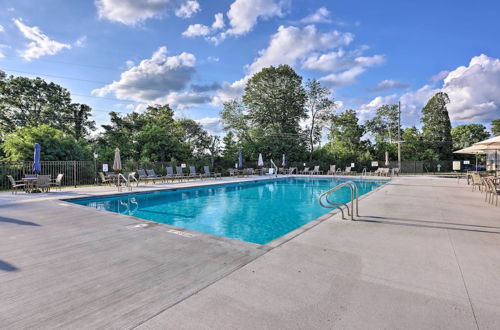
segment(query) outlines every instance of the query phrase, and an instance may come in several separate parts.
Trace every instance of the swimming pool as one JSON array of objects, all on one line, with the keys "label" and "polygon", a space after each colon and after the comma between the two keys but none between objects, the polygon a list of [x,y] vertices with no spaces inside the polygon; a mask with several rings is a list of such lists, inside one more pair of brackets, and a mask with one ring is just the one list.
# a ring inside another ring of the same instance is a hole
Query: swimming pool
[{"label": "swimming pool", "polygon": [[[201,187],[187,188],[121,195],[68,201],[94,208],[128,215],[156,222],[259,244],[265,244],[331,211],[321,207],[317,201],[319,194],[347,180],[342,178],[289,177],[284,178]],[[358,185],[361,196],[384,184],[387,180],[366,180],[360,181],[352,180]],[[347,203],[350,198],[349,188],[344,188],[331,195],[330,200]]]}]

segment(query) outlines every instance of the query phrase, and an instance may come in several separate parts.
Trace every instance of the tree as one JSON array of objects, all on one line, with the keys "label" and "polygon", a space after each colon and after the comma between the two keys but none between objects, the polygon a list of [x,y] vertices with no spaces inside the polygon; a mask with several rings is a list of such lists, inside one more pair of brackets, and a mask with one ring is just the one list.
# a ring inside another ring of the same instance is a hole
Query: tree
[{"label": "tree", "polygon": [[206,152],[209,147],[211,141],[208,133],[204,130],[200,124],[195,121],[191,119],[181,119],[176,123],[178,127],[178,131],[179,135],[183,141],[191,149],[191,153],[195,156],[201,156],[206,155]]},{"label": "tree", "polygon": [[330,90],[321,86],[320,82],[313,78],[306,83],[306,102],[305,107],[308,112],[310,123],[306,129],[308,135],[310,152],[309,161],[312,161],[314,149],[314,145],[321,142],[322,132],[326,125],[332,117],[335,105],[334,101],[330,98]]},{"label": "tree", "polygon": [[491,131],[494,136],[499,136],[500,134],[500,119],[496,119],[491,122]]},{"label": "tree", "polygon": [[[41,124],[45,124],[75,136],[82,135],[86,132],[95,128],[95,123],[89,119],[90,113],[90,107],[78,104],[72,105],[69,91],[57,84],[50,82],[50,83],[40,78],[15,77],[11,76],[7,78],[5,74],[0,71],[0,115],[0,129],[7,133],[11,132],[21,127],[34,126]],[[74,125],[79,125],[78,129]]]},{"label": "tree", "polygon": [[92,158],[90,148],[78,141],[72,136],[60,130],[56,129],[44,124],[37,126],[32,126],[21,128],[7,135],[2,145],[7,156],[7,160],[14,161],[30,160],[33,159],[33,149],[35,143],[39,143],[41,147],[41,160],[46,161],[88,160]]},{"label": "tree", "polygon": [[421,120],[423,124],[422,128],[424,140],[428,147],[436,152],[440,159],[451,159],[452,155],[452,147],[451,124],[446,104],[447,105],[449,102],[449,98],[447,94],[442,92],[438,92],[429,100],[422,110],[423,115]]},{"label": "tree", "polygon": [[481,124],[469,124],[465,125],[460,125],[453,128],[452,127],[451,134],[453,142],[453,149],[457,150],[469,147],[473,144],[481,141],[486,139],[491,135],[487,131],[485,126]]},{"label": "tree", "polygon": [[427,151],[422,132],[414,126],[404,129],[401,136],[404,143],[401,144],[401,153],[403,159],[412,161],[433,159],[437,157],[433,150],[428,149]]},{"label": "tree", "polygon": [[383,105],[376,110],[376,115],[371,119],[366,121],[365,125],[368,132],[369,132],[375,137],[376,141],[384,141],[390,143],[394,143],[397,139],[399,120],[399,108],[398,104],[393,104],[389,105],[385,104],[387,105]]},{"label": "tree", "polygon": [[216,158],[219,154],[220,150],[220,137],[218,136],[210,136],[210,142],[208,148],[211,160],[211,165],[213,168],[215,161],[215,156]]},{"label": "tree", "polygon": [[235,161],[238,150],[238,146],[235,140],[234,132],[230,131],[229,131],[223,139],[223,143],[224,147],[223,152],[223,156],[226,160],[231,161]]}]

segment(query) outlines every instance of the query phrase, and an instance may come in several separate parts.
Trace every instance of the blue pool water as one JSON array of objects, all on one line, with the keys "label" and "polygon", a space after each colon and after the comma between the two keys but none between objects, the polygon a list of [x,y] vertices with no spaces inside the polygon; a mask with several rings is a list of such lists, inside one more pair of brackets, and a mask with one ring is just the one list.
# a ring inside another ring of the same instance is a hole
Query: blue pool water
[{"label": "blue pool water", "polygon": [[[279,179],[204,187],[181,189],[170,191],[158,191],[70,201],[77,204],[128,215],[152,221],[212,234],[259,244],[265,244],[327,213],[331,210],[323,208],[317,203],[319,194],[346,180],[339,178],[283,178]],[[381,179],[371,181],[356,181],[361,196],[386,182]],[[348,202],[350,197],[349,188],[344,188],[331,195],[330,201]]]}]

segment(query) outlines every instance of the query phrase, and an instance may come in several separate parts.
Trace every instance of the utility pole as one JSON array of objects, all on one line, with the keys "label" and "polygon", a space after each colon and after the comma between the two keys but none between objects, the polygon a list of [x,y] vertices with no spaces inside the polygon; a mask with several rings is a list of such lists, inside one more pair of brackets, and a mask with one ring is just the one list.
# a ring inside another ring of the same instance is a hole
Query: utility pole
[{"label": "utility pole", "polygon": [[401,131],[400,133],[401,125],[401,104],[399,100],[398,105],[398,142],[397,140],[398,146],[398,166],[400,172],[401,170]]}]

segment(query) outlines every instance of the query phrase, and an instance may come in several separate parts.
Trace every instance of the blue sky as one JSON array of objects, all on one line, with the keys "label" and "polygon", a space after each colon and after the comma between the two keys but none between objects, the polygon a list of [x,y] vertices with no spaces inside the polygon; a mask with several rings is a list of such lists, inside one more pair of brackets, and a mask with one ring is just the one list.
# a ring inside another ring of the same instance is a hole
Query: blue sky
[{"label": "blue sky", "polygon": [[200,0],[113,0],[79,1],[47,0],[40,6],[33,1],[17,0],[3,0],[0,15],[0,68],[10,74],[30,76],[37,75],[65,86],[71,91],[75,102],[86,103],[93,107],[96,121],[100,124],[106,123],[110,110],[122,112],[140,111],[149,103],[170,103],[178,115],[198,120],[213,133],[219,133],[222,127],[218,118],[223,101],[240,96],[246,79],[263,67],[287,63],[305,78],[316,78],[332,90],[339,111],[348,107],[356,109],[362,119],[369,118],[380,104],[402,101],[404,125],[418,124],[419,111],[428,98],[440,90],[447,92],[451,99],[449,109],[453,124],[476,122],[486,123],[500,116],[500,41],[497,33],[500,29],[500,21],[495,16],[500,10],[500,3],[493,1],[473,3],[461,1],[347,1],[259,0],[204,1]]}]

